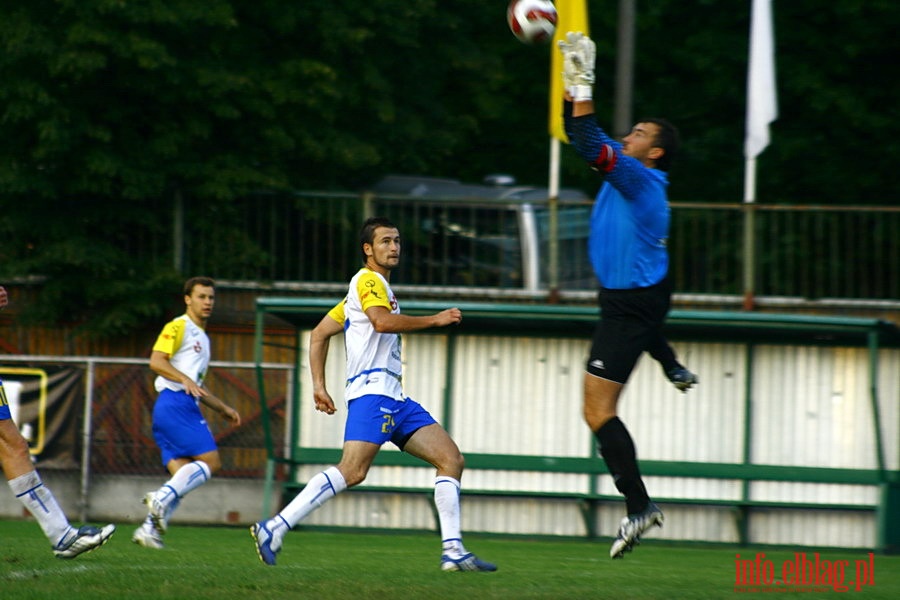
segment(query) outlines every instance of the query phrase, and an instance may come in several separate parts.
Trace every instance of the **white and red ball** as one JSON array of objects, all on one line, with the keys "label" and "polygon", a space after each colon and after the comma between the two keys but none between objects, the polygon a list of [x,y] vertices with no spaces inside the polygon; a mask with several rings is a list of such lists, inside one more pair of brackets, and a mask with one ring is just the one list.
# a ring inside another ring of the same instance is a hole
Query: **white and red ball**
[{"label": "white and red ball", "polygon": [[528,44],[539,44],[549,42],[553,37],[558,19],[558,15],[554,4],[548,0],[512,0],[508,6],[507,13],[507,21],[512,32],[522,42]]}]

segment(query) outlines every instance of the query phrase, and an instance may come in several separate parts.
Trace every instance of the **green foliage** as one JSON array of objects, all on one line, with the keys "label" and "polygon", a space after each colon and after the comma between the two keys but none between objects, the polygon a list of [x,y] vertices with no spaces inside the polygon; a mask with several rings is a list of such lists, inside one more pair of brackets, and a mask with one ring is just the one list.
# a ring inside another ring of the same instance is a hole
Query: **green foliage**
[{"label": "green foliage", "polygon": [[[510,173],[526,184],[544,184],[548,176],[547,118],[550,46],[523,46],[507,31],[504,3],[371,0],[287,3],[274,0],[145,1],[93,0],[36,0],[6,5],[0,24],[0,229],[0,277],[35,273],[52,279],[65,274],[69,291],[102,283],[103,295],[68,303],[68,317],[96,324],[108,321],[107,308],[134,302],[121,294],[151,293],[148,281],[180,278],[171,258],[170,230],[175,195],[211,213],[254,190],[355,190],[389,173],[440,175],[475,181],[492,172]],[[884,69],[895,60],[894,25],[900,17],[900,4],[887,0],[834,0],[826,9],[814,0],[774,3],[780,116],[772,129],[772,144],[759,159],[758,198],[763,202],[892,203],[899,176],[891,163],[900,150],[893,114],[900,81]],[[687,5],[678,0],[638,3],[633,116],[654,114],[668,117],[680,127],[686,148],[673,173],[673,200],[739,201],[742,197],[744,119],[750,1],[704,0]],[[616,52],[616,10],[590,4],[591,33],[598,42],[598,114],[604,125],[611,122]],[[594,193],[599,181],[568,148],[562,150],[562,184]],[[159,240],[157,256],[128,257],[131,232]],[[251,262],[263,251],[237,239],[234,255]],[[61,317],[44,294],[34,316]],[[141,317],[141,308],[130,318],[115,318],[116,330]],[[134,277],[128,286],[111,285],[115,280]]]}]

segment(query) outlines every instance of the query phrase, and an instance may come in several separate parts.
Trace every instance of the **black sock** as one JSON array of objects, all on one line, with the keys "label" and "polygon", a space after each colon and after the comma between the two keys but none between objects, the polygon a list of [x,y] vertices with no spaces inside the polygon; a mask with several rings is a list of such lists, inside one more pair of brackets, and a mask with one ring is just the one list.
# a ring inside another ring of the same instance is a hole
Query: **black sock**
[{"label": "black sock", "polygon": [[682,366],[678,361],[673,348],[670,346],[665,338],[659,337],[655,342],[651,343],[647,350],[650,355],[659,363],[662,369],[666,374],[673,369]]},{"label": "black sock", "polygon": [[600,452],[614,481],[616,487],[625,497],[627,511],[629,515],[643,512],[648,507],[650,500],[643,483],[637,463],[635,447],[632,439],[625,426],[617,416],[608,421],[595,432],[595,436],[598,442]]}]

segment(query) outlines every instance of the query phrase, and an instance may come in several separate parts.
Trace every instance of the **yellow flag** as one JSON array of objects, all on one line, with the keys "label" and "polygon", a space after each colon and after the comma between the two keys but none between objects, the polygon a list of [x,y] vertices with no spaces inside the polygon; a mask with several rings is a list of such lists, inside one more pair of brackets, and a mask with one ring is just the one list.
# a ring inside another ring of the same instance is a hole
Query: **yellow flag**
[{"label": "yellow flag", "polygon": [[581,32],[589,36],[589,30],[587,14],[587,0],[556,0],[555,4],[558,15],[558,21],[551,48],[550,86],[549,107],[549,135],[568,143],[562,120],[562,97],[563,93],[562,70],[562,57],[557,45],[558,40],[564,40],[568,32]]}]

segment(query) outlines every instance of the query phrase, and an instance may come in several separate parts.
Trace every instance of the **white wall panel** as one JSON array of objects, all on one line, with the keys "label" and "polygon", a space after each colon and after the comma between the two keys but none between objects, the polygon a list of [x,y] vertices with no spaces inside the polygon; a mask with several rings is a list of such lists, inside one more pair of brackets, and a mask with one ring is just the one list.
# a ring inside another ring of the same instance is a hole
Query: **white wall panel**
[{"label": "white wall panel", "polygon": [[361,527],[403,529],[434,529],[435,523],[432,499],[427,495],[414,496],[376,493],[375,492],[355,493],[342,493],[329,501],[326,505],[310,514],[300,525],[323,525],[349,527]]},{"label": "white wall panel", "polygon": [[588,345],[584,340],[466,336],[459,338],[456,355],[457,376],[454,384],[452,434],[463,452],[564,456],[584,456],[590,449],[590,436],[581,416],[583,369]]},{"label": "white wall panel", "polygon": [[872,486],[841,484],[818,484],[810,483],[788,482],[756,481],[751,483],[749,498],[753,500],[784,502],[797,502],[818,503],[825,502],[837,504],[877,505],[879,497],[878,487]]},{"label": "white wall panel", "polygon": [[533,499],[468,497],[463,493],[461,508],[461,522],[464,534],[468,532],[514,533],[518,534],[584,536],[588,533],[578,502],[569,500],[549,501]]},{"label": "white wall panel", "polygon": [[875,533],[874,514],[868,513],[846,512],[840,513],[811,510],[756,510],[750,520],[749,542],[753,543],[816,547],[849,547],[871,548],[875,546]]},{"label": "white wall panel", "polygon": [[886,467],[891,470],[900,470],[900,349],[880,350],[879,357],[878,370],[879,411],[886,458]]},{"label": "white wall panel", "polygon": [[447,368],[447,337],[443,335],[431,335],[422,333],[404,334],[402,344],[403,380],[404,393],[425,407],[435,419],[444,424],[443,406]]},{"label": "white wall panel", "polygon": [[663,498],[674,498],[718,500],[736,500],[741,498],[742,484],[739,480],[727,480],[674,477],[654,477],[644,477],[645,485],[652,496]]},{"label": "white wall panel", "polygon": [[[648,354],[642,358],[621,399],[619,413],[634,438],[640,460],[742,463],[745,443],[745,397],[749,388],[752,398],[751,463],[760,464],[872,469],[877,466],[867,349],[827,347],[761,345],[749,350],[745,344],[675,343],[681,361],[700,376],[700,384],[685,394],[674,389]],[[463,452],[583,457],[590,455],[594,442],[581,417],[582,379],[590,332],[583,339],[523,338],[466,335],[456,338],[453,358],[447,356],[447,338],[441,335],[415,334],[404,336],[405,390],[449,429]],[[590,489],[590,475],[468,470],[463,477],[463,529],[469,531],[535,534],[584,535],[586,530],[577,501],[466,496],[466,489],[584,492]],[[750,523],[751,540],[760,543],[820,546],[869,547],[875,544],[874,514],[854,511],[752,509]],[[307,523],[366,527],[435,528],[429,494],[399,496],[371,493],[343,494],[312,515]],[[347,411],[343,401],[344,351],[341,338],[333,338],[327,371],[329,389],[340,411],[332,417],[314,411],[306,358],[308,334],[304,336],[300,418],[301,446],[340,448]],[[733,508],[662,504],[667,520],[664,528],[648,535],[648,539],[739,541]],[[789,482],[752,482],[750,499],[805,503],[874,504],[879,500],[876,486],[804,484]],[[900,461],[900,350],[881,351],[879,362],[879,405],[887,466],[896,470]],[[740,481],[647,476],[646,483],[651,495],[662,498],[739,499],[743,491]],[[365,482],[371,485],[430,488],[435,474],[431,468],[376,467]],[[613,536],[624,513],[624,502],[602,503],[595,523],[601,536]],[[450,419],[444,415],[447,363],[455,365],[452,381]],[[600,494],[619,495],[606,473],[595,480]],[[302,468],[298,479],[305,481],[326,465]],[[397,451],[387,444],[383,452]]]},{"label": "white wall panel", "polygon": [[463,491],[469,489],[545,492],[557,492],[588,493],[590,479],[587,475],[544,472],[523,472],[484,470],[473,470],[465,471],[463,478]]},{"label": "white wall panel", "polygon": [[752,462],[759,464],[854,468],[875,468],[876,462],[873,422],[868,385],[868,357],[865,349],[785,346],[761,346],[756,349],[753,385],[753,431]]},{"label": "white wall panel", "polygon": [[742,459],[743,437],[743,404],[746,376],[744,347],[739,345],[674,343],[674,347],[683,363],[699,377],[699,384],[687,392],[681,393],[665,378],[658,363],[645,353],[619,399],[619,415],[628,428],[636,445],[639,459],[739,463]]},{"label": "white wall panel", "polygon": [[301,335],[300,357],[301,365],[299,405],[298,410],[300,445],[306,447],[340,448],[342,444],[344,427],[347,412],[344,397],[344,391],[346,376],[343,336],[331,337],[329,353],[326,363],[326,386],[338,411],[333,416],[316,411],[313,398],[311,377],[308,365],[309,339],[309,332],[303,331]]}]

